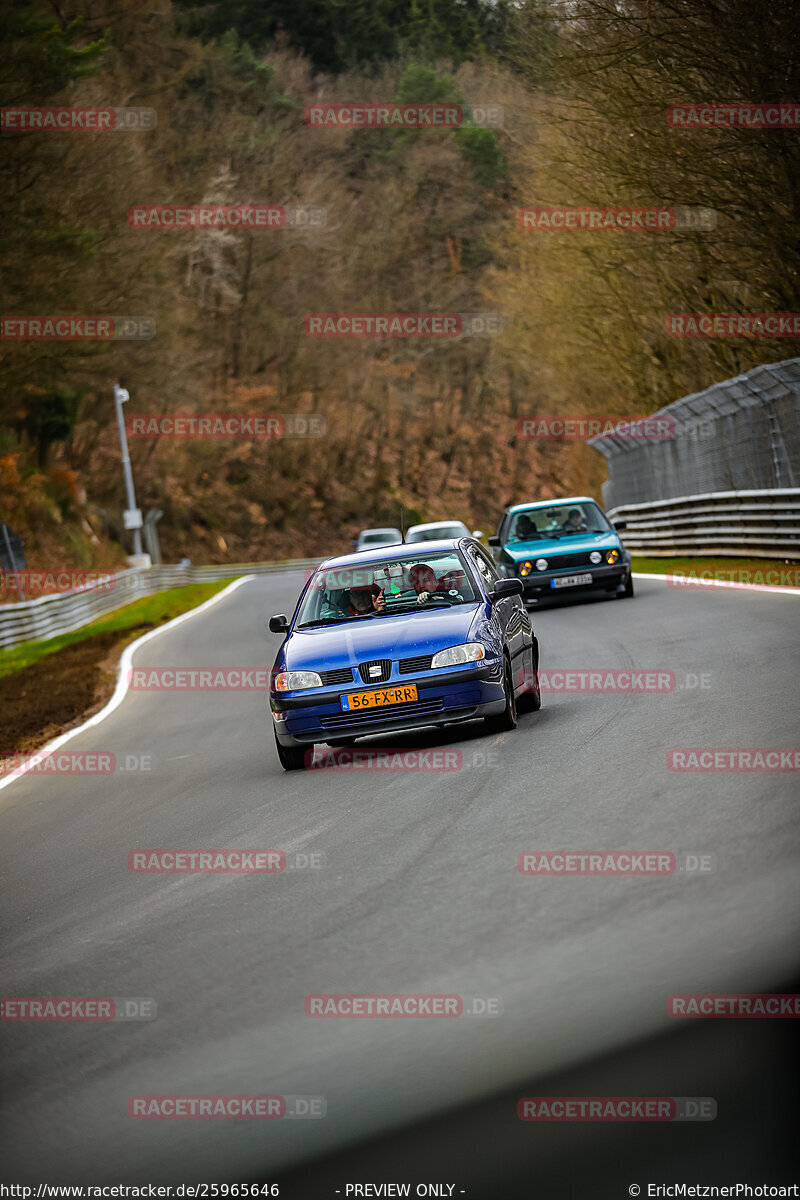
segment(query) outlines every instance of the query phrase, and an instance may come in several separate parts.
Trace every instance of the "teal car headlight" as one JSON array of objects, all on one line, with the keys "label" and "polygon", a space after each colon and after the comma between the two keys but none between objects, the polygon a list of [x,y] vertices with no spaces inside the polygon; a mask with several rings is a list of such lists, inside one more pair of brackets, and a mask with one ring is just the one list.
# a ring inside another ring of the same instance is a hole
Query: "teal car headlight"
[{"label": "teal car headlight", "polygon": [[481,643],[470,642],[464,644],[451,647],[434,654],[431,663],[432,668],[444,667],[464,664],[485,658],[485,649]]},{"label": "teal car headlight", "polygon": [[590,562],[595,565],[596,565],[602,562],[602,554],[598,551],[592,551],[590,554]]},{"label": "teal car headlight", "polygon": [[547,570],[548,566],[548,560],[544,558],[540,558],[536,560],[536,570],[541,571]]},{"label": "teal car headlight", "polygon": [[532,563],[527,560],[519,563],[519,572],[520,576],[525,577],[530,573],[533,567]]},{"label": "teal car headlight", "polygon": [[621,554],[620,550],[616,548],[612,548],[606,552],[606,562],[612,565],[619,561]]},{"label": "teal car headlight", "polygon": [[322,686],[321,677],[316,672],[306,671],[279,672],[273,679],[273,690],[280,692],[297,691]]}]

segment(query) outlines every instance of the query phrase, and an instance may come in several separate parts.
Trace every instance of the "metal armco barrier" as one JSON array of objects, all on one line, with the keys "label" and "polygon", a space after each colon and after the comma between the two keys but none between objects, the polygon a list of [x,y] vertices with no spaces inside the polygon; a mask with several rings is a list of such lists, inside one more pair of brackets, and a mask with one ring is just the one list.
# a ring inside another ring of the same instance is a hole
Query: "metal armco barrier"
[{"label": "metal armco barrier", "polygon": [[714,555],[743,557],[784,558],[800,560],[800,488],[714,492],[651,502],[621,505],[609,510],[607,514],[614,524],[624,522],[624,528],[620,530],[623,542],[632,553],[656,557]]},{"label": "metal armco barrier", "polygon": [[201,582],[211,582],[250,574],[261,575],[316,566],[322,559],[302,559],[277,562],[246,564],[223,564],[208,566],[159,566],[146,569],[130,569],[106,576],[114,585],[98,586],[47,595],[32,600],[0,606],[0,648],[10,647],[31,640],[45,640],[77,629],[130,602],[172,587]]}]

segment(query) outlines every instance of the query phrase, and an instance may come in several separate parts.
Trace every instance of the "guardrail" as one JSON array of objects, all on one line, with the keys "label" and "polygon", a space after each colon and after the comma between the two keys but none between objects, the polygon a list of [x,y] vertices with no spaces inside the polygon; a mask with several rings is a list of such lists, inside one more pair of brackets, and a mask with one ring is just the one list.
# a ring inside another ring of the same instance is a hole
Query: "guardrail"
[{"label": "guardrail", "polygon": [[130,602],[172,587],[199,582],[210,582],[249,574],[264,575],[292,569],[302,569],[317,565],[321,560],[317,558],[253,564],[223,564],[208,566],[158,566],[145,569],[132,568],[105,576],[107,583],[43,596],[36,599],[0,606],[0,648],[6,648],[31,640],[45,640],[77,629]]},{"label": "guardrail", "polygon": [[607,515],[615,524],[624,523],[620,531],[625,546],[634,553],[656,557],[714,555],[738,557],[787,558],[800,560],[800,488],[766,490],[726,491],[679,497],[666,500],[617,506],[608,510]]}]

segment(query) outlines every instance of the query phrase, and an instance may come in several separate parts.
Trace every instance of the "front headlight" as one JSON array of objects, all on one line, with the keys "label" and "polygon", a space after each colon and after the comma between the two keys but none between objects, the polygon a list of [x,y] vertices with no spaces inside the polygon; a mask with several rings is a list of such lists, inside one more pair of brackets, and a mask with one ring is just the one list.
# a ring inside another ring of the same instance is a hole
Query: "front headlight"
[{"label": "front headlight", "polygon": [[529,561],[523,561],[519,566],[519,572],[520,576],[525,577],[531,572],[532,568],[532,563]]},{"label": "front headlight", "polygon": [[319,674],[309,671],[290,671],[278,673],[273,679],[273,690],[280,692],[294,691],[323,686]]},{"label": "front headlight", "polygon": [[431,667],[436,668],[463,664],[485,658],[485,650],[481,643],[471,642],[465,644],[454,646],[441,651],[434,655],[431,662]]},{"label": "front headlight", "polygon": [[595,565],[596,565],[602,562],[602,554],[597,551],[592,551],[590,554],[590,562]]},{"label": "front headlight", "polygon": [[606,555],[606,559],[607,563],[611,564],[615,564],[619,560],[620,556],[620,550],[615,548],[607,551]]},{"label": "front headlight", "polygon": [[547,569],[548,565],[548,560],[544,558],[540,558],[536,560],[536,567],[538,571],[543,571]]}]

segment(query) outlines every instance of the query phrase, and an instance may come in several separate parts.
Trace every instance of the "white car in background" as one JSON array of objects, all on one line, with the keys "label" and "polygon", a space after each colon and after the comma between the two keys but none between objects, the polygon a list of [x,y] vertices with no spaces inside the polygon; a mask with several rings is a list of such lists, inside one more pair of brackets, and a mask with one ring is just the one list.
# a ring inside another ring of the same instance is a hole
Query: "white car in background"
[{"label": "white car in background", "polygon": [[352,541],[353,546],[356,551],[374,548],[383,545],[402,544],[403,540],[401,531],[397,528],[385,527],[361,530],[357,540]]},{"label": "white car in background", "polygon": [[441,521],[414,525],[407,530],[405,537],[405,543],[432,541],[444,538],[450,538],[473,537],[479,540],[484,536],[481,530],[472,531],[472,535],[464,523],[459,521]]}]

